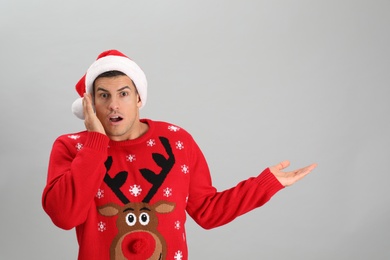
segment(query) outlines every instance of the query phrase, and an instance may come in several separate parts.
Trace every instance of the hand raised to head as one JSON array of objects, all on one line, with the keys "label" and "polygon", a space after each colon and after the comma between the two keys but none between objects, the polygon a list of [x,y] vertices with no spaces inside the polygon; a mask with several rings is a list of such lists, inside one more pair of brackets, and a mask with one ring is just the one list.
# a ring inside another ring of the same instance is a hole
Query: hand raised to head
[{"label": "hand raised to head", "polygon": [[312,164],[302,168],[288,172],[282,171],[290,165],[290,161],[284,161],[274,166],[270,167],[269,168],[271,172],[278,180],[282,185],[286,187],[291,185],[305,177],[308,174],[315,168],[316,168],[317,164]]},{"label": "hand raised to head", "polygon": [[100,121],[97,117],[94,111],[92,103],[92,98],[91,94],[87,93],[85,93],[83,99],[83,104],[84,118],[85,116],[84,123],[87,130],[87,131],[92,132],[98,132],[104,134],[106,134],[104,129],[103,126]]}]

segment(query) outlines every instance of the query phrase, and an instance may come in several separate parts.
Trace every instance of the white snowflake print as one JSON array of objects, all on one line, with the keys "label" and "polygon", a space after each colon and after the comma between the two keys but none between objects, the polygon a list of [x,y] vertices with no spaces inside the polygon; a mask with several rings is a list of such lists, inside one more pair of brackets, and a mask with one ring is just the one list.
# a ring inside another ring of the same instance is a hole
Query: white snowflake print
[{"label": "white snowflake print", "polygon": [[76,140],[81,137],[78,135],[68,135],[68,138],[75,140]]},{"label": "white snowflake print", "polygon": [[130,187],[129,191],[131,194],[132,195],[136,197],[140,195],[142,191],[141,187],[140,186],[140,185],[133,184],[135,185],[131,186]]},{"label": "white snowflake print", "polygon": [[184,149],[184,143],[180,141],[179,141],[174,144],[176,144],[176,148],[180,150]]},{"label": "white snowflake print", "polygon": [[176,126],[172,125],[171,125],[167,127],[169,128],[168,129],[171,131],[176,132],[180,130],[180,128]]},{"label": "white snowflake print", "polygon": [[99,200],[100,199],[104,197],[104,190],[100,189],[98,189],[96,196]]},{"label": "white snowflake print", "polygon": [[181,168],[182,172],[185,174],[189,173],[189,167],[186,165],[182,165]]},{"label": "white snowflake print", "polygon": [[181,226],[181,225],[180,221],[175,221],[174,226],[175,229],[179,230]]},{"label": "white snowflake print", "polygon": [[76,147],[77,151],[79,151],[83,148],[83,144],[79,143],[77,143],[75,147]]},{"label": "white snowflake print", "polygon": [[175,254],[174,259],[177,260],[182,260],[183,256],[183,255],[182,251],[178,250]]},{"label": "white snowflake print", "polygon": [[172,196],[172,189],[167,187],[167,189],[166,187],[163,191],[163,195],[166,197],[168,197]]},{"label": "white snowflake print", "polygon": [[132,162],[136,160],[136,156],[132,154],[130,154],[126,156],[126,160],[130,162]]},{"label": "white snowflake print", "polygon": [[151,147],[155,145],[156,144],[154,139],[149,139],[147,142],[147,146]]},{"label": "white snowflake print", "polygon": [[100,221],[98,224],[98,231],[102,232],[106,230],[106,224],[104,222]]}]

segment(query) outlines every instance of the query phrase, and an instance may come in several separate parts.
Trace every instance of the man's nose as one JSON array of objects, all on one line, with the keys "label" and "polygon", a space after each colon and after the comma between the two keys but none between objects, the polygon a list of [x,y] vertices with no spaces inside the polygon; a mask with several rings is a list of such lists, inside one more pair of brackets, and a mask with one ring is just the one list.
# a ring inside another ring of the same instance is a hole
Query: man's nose
[{"label": "man's nose", "polygon": [[111,110],[115,110],[114,111],[119,109],[119,103],[117,99],[116,98],[112,98],[110,101],[109,105],[109,109]]}]

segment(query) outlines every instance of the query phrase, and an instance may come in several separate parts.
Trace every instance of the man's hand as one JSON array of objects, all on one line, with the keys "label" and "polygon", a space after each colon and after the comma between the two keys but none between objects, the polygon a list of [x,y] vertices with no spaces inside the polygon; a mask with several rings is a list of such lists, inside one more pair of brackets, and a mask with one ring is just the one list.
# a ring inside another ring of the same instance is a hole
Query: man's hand
[{"label": "man's hand", "polygon": [[83,103],[83,108],[85,120],[84,121],[85,126],[88,132],[98,132],[104,134],[106,134],[104,129],[100,121],[97,117],[94,111],[92,104],[92,98],[91,94],[87,93],[84,94]]},{"label": "man's hand", "polygon": [[312,164],[303,168],[288,172],[283,172],[282,170],[286,168],[290,165],[290,161],[283,161],[277,165],[270,167],[269,168],[271,172],[278,180],[282,185],[286,187],[291,185],[303,178],[313,170],[317,165],[318,164]]}]

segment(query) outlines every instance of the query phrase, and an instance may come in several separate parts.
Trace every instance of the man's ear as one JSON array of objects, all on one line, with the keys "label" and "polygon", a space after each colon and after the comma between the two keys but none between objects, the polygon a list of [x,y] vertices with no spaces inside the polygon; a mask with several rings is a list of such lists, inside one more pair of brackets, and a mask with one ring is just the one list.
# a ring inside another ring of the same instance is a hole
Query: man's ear
[{"label": "man's ear", "polygon": [[139,109],[142,105],[142,101],[139,94],[137,92],[137,106]]}]

